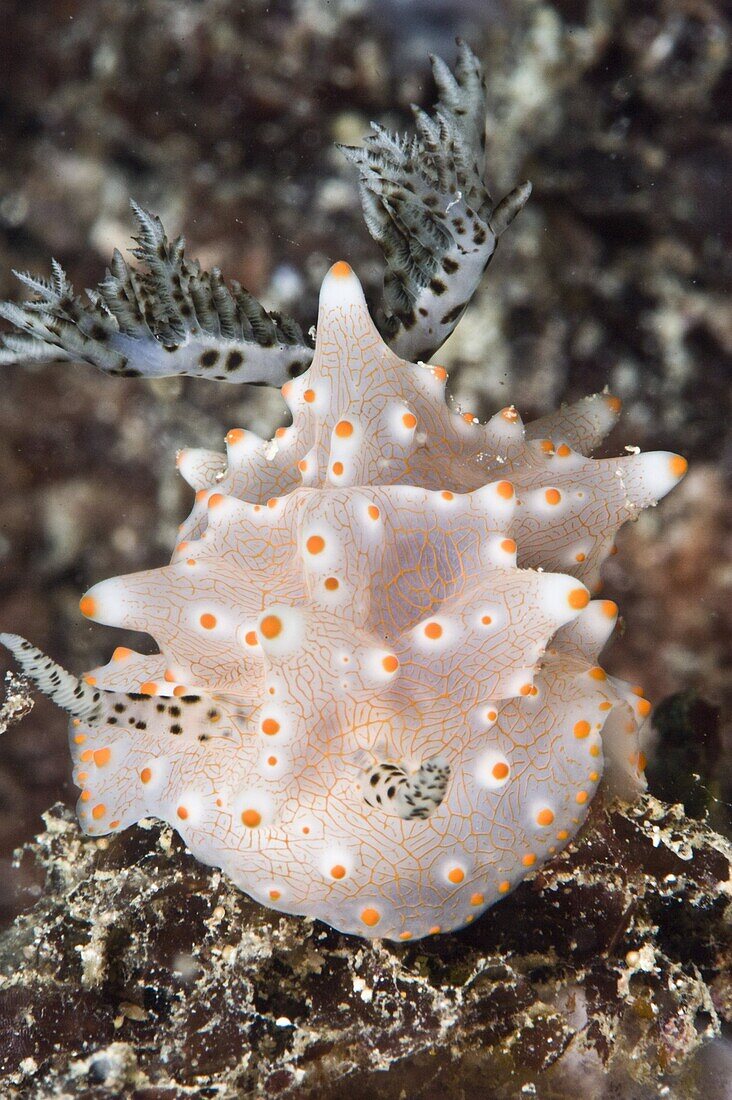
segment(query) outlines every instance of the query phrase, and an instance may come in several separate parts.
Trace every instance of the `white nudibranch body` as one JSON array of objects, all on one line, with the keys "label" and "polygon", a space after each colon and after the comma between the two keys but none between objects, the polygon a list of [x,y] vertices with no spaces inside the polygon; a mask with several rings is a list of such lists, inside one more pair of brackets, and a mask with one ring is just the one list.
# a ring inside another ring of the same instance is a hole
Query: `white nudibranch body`
[{"label": "white nudibranch body", "polygon": [[117,648],[110,663],[77,682],[16,636],[3,636],[26,670],[73,715],[70,736],[81,826],[90,836],[120,831],[151,814],[173,825],[198,860],[222,868],[251,897],[282,912],[314,916],[349,934],[405,940],[457,929],[475,919],[566,845],[580,827],[603,774],[616,791],[629,797],[644,787],[639,739],[651,705],[629,686],[604,673],[597,659],[617,620],[614,602],[589,598],[619,526],[671,490],[686,470],[682,457],[660,453],[594,460],[586,456],[616,421],[620,402],[602,393],[525,427],[513,406],[497,413],[485,426],[451,411],[444,399],[445,369],[403,361],[383,342],[369,315],[357,277],[343,262],[333,265],[322,286],[315,355],[306,373],[282,387],[293,421],[270,444],[238,428],[226,435],[227,453],[183,451],[178,466],[198,494],[169,566],[101,582],[82,598],[81,611],[96,621],[151,633],[161,652],[152,657]]}]

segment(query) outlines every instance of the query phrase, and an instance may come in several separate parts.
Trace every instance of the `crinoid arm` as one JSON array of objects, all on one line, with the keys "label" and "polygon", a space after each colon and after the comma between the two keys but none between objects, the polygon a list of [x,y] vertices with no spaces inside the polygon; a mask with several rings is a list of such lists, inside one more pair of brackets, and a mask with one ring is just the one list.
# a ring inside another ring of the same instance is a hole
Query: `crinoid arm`
[{"label": "crinoid arm", "polygon": [[312,359],[312,348],[295,320],[267,310],[236,281],[227,285],[218,269],[203,271],[198,262],[185,259],[183,237],[170,242],[159,219],[132,202],[138,229],[133,255],[145,266],[141,271],[129,266],[117,249],[105,277],[95,290],[86,290],[86,300],[76,294],[62,267],[54,260],[51,280],[15,273],[35,297],[20,303],[0,302],[0,315],[14,327],[14,332],[0,334],[0,363],[65,360],[90,363],[110,375],[160,377],[178,375],[201,377],[231,382],[279,385],[301,372]]},{"label": "crinoid arm", "polygon": [[399,357],[414,361],[425,360],[435,353],[454,329],[477,288],[496,247],[497,240],[529,198],[532,185],[523,182],[495,206],[485,184],[485,84],[480,63],[465,42],[458,41],[459,53],[454,75],[442,59],[431,58],[439,99],[431,115],[413,106],[417,137],[394,135],[374,123],[362,147],[340,147],[359,171],[362,208],[369,231],[382,248],[388,267],[384,282],[384,311],[379,320],[382,334]]}]

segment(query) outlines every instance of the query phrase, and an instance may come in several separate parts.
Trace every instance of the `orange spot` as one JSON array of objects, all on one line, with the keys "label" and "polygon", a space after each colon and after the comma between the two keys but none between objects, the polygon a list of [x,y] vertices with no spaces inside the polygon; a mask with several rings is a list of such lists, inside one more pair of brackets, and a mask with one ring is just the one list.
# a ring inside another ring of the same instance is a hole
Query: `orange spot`
[{"label": "orange spot", "polygon": [[614,618],[618,612],[618,606],[613,600],[604,600],[601,605],[603,613],[609,618]]},{"label": "orange spot", "polygon": [[633,685],[631,688],[631,692],[636,695],[642,697],[644,696],[644,688],[640,685]]},{"label": "orange spot", "polygon": [[195,499],[198,503],[203,500],[207,497],[209,490],[202,489],[195,492]]},{"label": "orange spot", "polygon": [[339,587],[339,580],[335,577],[327,577],[324,582],[324,587],[329,591],[336,591]]},{"label": "orange spot", "polygon": [[506,778],[509,773],[509,766],[504,762],[497,762],[492,769],[492,774],[495,779],[500,781]]},{"label": "orange spot", "polygon": [[510,883],[507,881],[501,881],[498,886],[498,892],[502,894],[507,893],[510,889]]},{"label": "orange spot", "polygon": [[185,820],[189,817],[189,812],[185,806],[179,806],[177,809],[177,815],[181,820]]},{"label": "orange spot", "polygon": [[250,646],[254,646],[258,644],[258,640],[256,632],[253,629],[245,633],[245,640],[246,644]]},{"label": "orange spot", "polygon": [[688,463],[686,459],[679,455],[673,455],[669,461],[669,466],[672,474],[676,477],[681,477],[688,471]]},{"label": "orange spot", "polygon": [[597,743],[590,746],[589,752],[591,756],[597,758],[600,754],[600,747]]},{"label": "orange spot", "polygon": [[618,551],[618,547],[615,545],[613,545],[610,550],[610,554],[614,556],[615,555],[617,555]]},{"label": "orange spot", "polygon": [[237,428],[229,430],[225,437],[225,442],[230,445],[234,445],[242,440],[245,434],[243,429]]},{"label": "orange spot", "polygon": [[406,941],[412,938],[412,933],[408,931],[405,931],[399,934],[399,940]]},{"label": "orange spot", "polygon": [[641,717],[646,717],[651,713],[652,705],[649,700],[643,698],[639,698],[635,708]]},{"label": "orange spot", "polygon": [[379,508],[372,504],[373,505],[369,505],[367,510],[369,518],[375,521],[380,518],[380,513]]},{"label": "orange spot", "polygon": [[120,825],[120,821],[119,820],[115,820],[108,823],[110,824],[110,828],[115,829]]},{"label": "orange spot", "polygon": [[554,446],[551,440],[546,439],[541,441],[540,444],[541,450],[545,453],[549,453],[554,451]]},{"label": "orange spot", "polygon": [[111,750],[107,747],[93,751],[93,756],[94,762],[97,767],[104,767],[109,761],[111,757]]},{"label": "orange spot", "polygon": [[352,274],[352,270],[349,264],[344,261],[338,261],[332,266],[330,274],[337,278],[342,278],[350,276]]},{"label": "orange spot", "polygon": [[463,419],[468,423],[473,424],[475,421],[475,417],[473,413],[466,412],[462,414]]},{"label": "orange spot", "polygon": [[599,779],[599,775],[600,774],[595,771],[591,771],[593,772],[590,772],[588,777],[591,782],[597,782]]},{"label": "orange spot", "polygon": [[600,666],[595,666],[590,669],[588,674],[595,680],[600,681],[605,681],[607,678],[607,674]]},{"label": "orange spot", "polygon": [[578,588],[570,591],[568,598],[569,606],[576,610],[583,609],[589,603],[590,597],[588,592],[583,588]]},{"label": "orange spot", "polygon": [[308,465],[306,459],[300,459],[297,464],[298,469],[302,472],[306,471]]},{"label": "orange spot", "polygon": [[490,721],[495,721],[497,717],[497,712],[494,710],[492,710],[488,712],[487,717]]},{"label": "orange spot", "polygon": [[267,762],[269,766],[274,766],[278,763],[277,757],[273,756],[271,756],[267,758]]},{"label": "orange spot", "polygon": [[447,490],[443,490],[441,493],[441,498],[447,501],[450,501],[454,499],[454,494]]},{"label": "orange spot", "polygon": [[561,500],[561,493],[556,488],[550,488],[545,491],[545,500],[550,505],[558,505]]},{"label": "orange spot", "polygon": [[576,803],[582,805],[586,803],[589,797],[587,791],[580,791],[576,793],[575,799]]},{"label": "orange spot", "polygon": [[93,617],[97,612],[97,606],[96,601],[93,597],[84,595],[80,600],[79,607],[83,615],[87,617]]},{"label": "orange spot", "polygon": [[344,467],[342,461],[335,461],[332,465],[332,473],[336,476],[341,476],[344,471]]},{"label": "orange spot", "polygon": [[565,444],[561,444],[556,450],[556,454],[561,457],[565,457],[570,456],[571,452],[570,447]]},{"label": "orange spot", "polygon": [[354,430],[353,425],[349,420],[341,420],[336,425],[334,430],[336,435],[341,438],[347,438],[351,436]]},{"label": "orange spot", "polygon": [[586,557],[585,553],[581,552],[580,552],[575,555],[575,560],[580,563],[585,561]]},{"label": "orange spot", "polygon": [[218,506],[223,502],[224,498],[223,494],[217,493],[213,493],[208,500],[208,508],[214,508]]},{"label": "orange spot", "polygon": [[85,675],[83,678],[85,682],[91,686],[96,686],[97,682],[97,678],[92,675]]},{"label": "orange spot", "polygon": [[379,912],[373,908],[368,907],[363,909],[360,915],[361,921],[367,926],[372,927],[378,924],[381,918]]},{"label": "orange spot", "polygon": [[210,613],[205,613],[201,615],[199,620],[202,627],[208,630],[213,629],[217,623],[216,617]]},{"label": "orange spot", "polygon": [[516,544],[515,540],[509,538],[502,540],[501,545],[502,550],[507,553],[511,553],[512,554],[516,552]]},{"label": "orange spot", "polygon": [[141,783],[145,784],[149,783],[152,777],[152,770],[148,767],[146,767],[141,770],[140,775]]},{"label": "orange spot", "polygon": [[286,427],[278,427],[274,433],[276,438],[280,439],[284,437],[287,431]]},{"label": "orange spot", "polygon": [[532,685],[530,691],[530,695],[534,696],[538,695],[539,691],[536,685]]},{"label": "orange spot", "polygon": [[382,660],[382,666],[387,673],[394,673],[399,668],[399,662],[396,656],[392,655],[387,655]]},{"label": "orange spot", "polygon": [[247,809],[241,813],[241,817],[242,823],[249,828],[256,828],[262,821],[261,815],[256,809]]},{"label": "orange spot", "polygon": [[497,484],[496,490],[499,496],[505,499],[511,499],[514,495],[514,487],[510,481],[502,481]]},{"label": "orange spot", "polygon": [[91,792],[87,790],[83,790],[80,795],[80,800],[84,802],[89,801],[91,797]]},{"label": "orange spot", "polygon": [[536,855],[533,853],[526,853],[522,858],[522,865],[526,867],[530,867],[534,865],[536,861]]},{"label": "orange spot", "polygon": [[438,623],[433,621],[426,624],[424,628],[424,633],[427,638],[434,640],[438,639],[442,636],[443,630],[442,626]]},{"label": "orange spot", "polygon": [[647,759],[645,754],[641,751],[631,754],[630,763],[637,767],[638,771],[644,771],[647,765]]},{"label": "orange spot", "polygon": [[306,542],[306,548],[308,552],[314,555],[322,552],[325,547],[325,541],[320,535],[311,535]]},{"label": "orange spot", "polygon": [[186,695],[188,691],[186,687],[182,685],[177,685],[173,690],[173,696],[180,697]]},{"label": "orange spot", "polygon": [[581,720],[575,723],[573,731],[576,738],[583,739],[589,735],[590,731],[590,724],[585,720]]},{"label": "orange spot", "polygon": [[433,935],[439,934],[441,931],[441,926],[435,925],[428,930],[428,934]]},{"label": "orange spot", "polygon": [[275,735],[281,729],[279,722],[273,718],[265,718],[261,724],[262,733],[269,735]]},{"label": "orange spot", "polygon": [[461,883],[464,879],[464,871],[460,868],[457,867],[450,869],[447,876],[450,882],[457,884]]},{"label": "orange spot", "polygon": [[603,711],[607,711],[612,709],[613,704],[608,701],[603,701],[599,706],[599,710]]},{"label": "orange spot", "polygon": [[80,755],[80,760],[85,763],[91,762],[93,759],[93,750],[88,749],[83,751]]},{"label": "orange spot", "polygon": [[262,620],[260,626],[261,631],[264,637],[271,640],[276,637],[281,633],[283,625],[281,619],[275,615],[267,615]]},{"label": "orange spot", "polygon": [[281,896],[281,892],[276,889],[271,889],[269,892],[270,899],[274,901],[278,900]]},{"label": "orange spot", "polygon": [[410,430],[415,428],[417,424],[417,418],[413,413],[409,412],[402,415],[402,422],[405,427]]},{"label": "orange spot", "polygon": [[490,625],[493,621],[491,616],[489,615],[486,615],[482,616],[481,621],[483,625]]},{"label": "orange spot", "polygon": [[510,423],[515,423],[518,419],[518,413],[515,407],[511,406],[505,408],[501,410],[501,415],[504,419]]},{"label": "orange spot", "polygon": [[186,559],[186,564],[189,566],[193,566],[196,564],[196,560],[192,558],[188,558],[190,559]]},{"label": "orange spot", "polygon": [[566,830],[560,830],[557,834],[557,840],[564,840],[568,839],[569,835]]},{"label": "orange spot", "polygon": [[114,651],[112,655],[112,661],[121,661],[132,655],[132,650],[126,647],[117,647]]},{"label": "orange spot", "polygon": [[431,369],[433,369],[434,376],[440,381],[445,381],[447,377],[447,372],[444,367],[439,366],[435,366]]},{"label": "orange spot", "polygon": [[310,829],[309,826],[303,826],[302,831],[304,835],[308,835],[310,833]]},{"label": "orange spot", "polygon": [[474,906],[479,906],[484,904],[485,899],[483,894],[479,893],[474,893],[470,899],[470,904]]},{"label": "orange spot", "polygon": [[84,783],[88,778],[88,772],[82,771],[77,773],[76,779],[79,784]]},{"label": "orange spot", "polygon": [[314,403],[316,396],[315,391],[311,388],[304,390],[303,397],[304,401],[308,403]]},{"label": "orange spot", "polygon": [[519,690],[522,696],[527,696],[531,693],[532,685],[527,683],[521,686]]},{"label": "orange spot", "polygon": [[277,506],[278,502],[278,497],[272,497],[267,500],[267,508],[273,509]]},{"label": "orange spot", "polygon": [[88,736],[82,733],[80,733],[74,736],[74,742],[79,745],[84,743]]},{"label": "orange spot", "polygon": [[139,689],[140,693],[152,696],[156,695],[158,690],[158,685],[154,682],[149,681],[141,684]]},{"label": "orange spot", "polygon": [[106,812],[106,808],[104,804],[101,803],[94,806],[92,810],[92,815],[93,819],[98,820],[104,816]]},{"label": "orange spot", "polygon": [[622,408],[622,403],[621,399],[613,395],[606,395],[605,399],[608,406],[612,412],[619,413]]},{"label": "orange spot", "polygon": [[537,814],[536,818],[537,824],[543,827],[551,825],[554,820],[554,813],[548,808],[542,808]]},{"label": "orange spot", "polygon": [[346,876],[346,868],[342,865],[336,864],[330,869],[330,873],[333,878],[340,880]]}]

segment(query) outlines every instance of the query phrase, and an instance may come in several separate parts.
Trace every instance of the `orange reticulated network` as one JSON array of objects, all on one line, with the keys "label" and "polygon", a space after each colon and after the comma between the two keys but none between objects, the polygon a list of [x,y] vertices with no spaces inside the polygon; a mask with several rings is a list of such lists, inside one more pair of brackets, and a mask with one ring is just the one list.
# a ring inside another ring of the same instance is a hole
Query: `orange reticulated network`
[{"label": "orange reticulated network", "polygon": [[197,496],[169,566],[98,583],[80,602],[83,613],[100,622],[149,632],[161,651],[152,658],[119,647],[108,665],[93,671],[94,694],[70,731],[83,829],[94,835],[122,829],[151,814],[170,822],[201,861],[221,867],[250,896],[283,912],[313,916],[351,934],[405,940],[457,929],[504,896],[566,845],[581,826],[601,778],[627,798],[644,788],[640,739],[651,704],[600,668],[599,654],[617,622],[617,604],[590,598],[619,526],[668,492],[686,472],[685,460],[665,452],[596,460],[588,456],[618,419],[620,402],[601,393],[525,426],[513,405],[482,424],[453,412],[445,400],[446,371],[440,366],[403,362],[382,341],[368,313],[359,281],[342,261],[324,279],[312,366],[282,389],[293,422],[268,442],[236,427],[226,435],[226,453],[183,451],[177,464]]}]

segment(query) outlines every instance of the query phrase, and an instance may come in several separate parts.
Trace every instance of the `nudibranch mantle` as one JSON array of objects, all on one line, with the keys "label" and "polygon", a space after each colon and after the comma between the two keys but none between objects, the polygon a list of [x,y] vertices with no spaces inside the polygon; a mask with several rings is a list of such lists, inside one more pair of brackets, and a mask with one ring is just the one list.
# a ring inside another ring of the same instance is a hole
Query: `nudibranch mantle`
[{"label": "nudibranch mantle", "polygon": [[70,736],[81,826],[90,836],[117,832],[152,814],[170,823],[201,862],[219,867],[254,899],[280,911],[318,918],[347,933],[406,941],[466,926],[563,848],[580,828],[601,778],[626,798],[644,789],[641,733],[651,705],[631,687],[605,673],[597,659],[618,618],[615,602],[589,598],[619,526],[668,492],[686,472],[685,459],[663,452],[596,460],[587,456],[616,422],[621,402],[601,393],[526,426],[511,406],[484,425],[449,408],[443,367],[402,361],[383,341],[369,315],[356,274],[343,262],[333,265],[322,286],[314,359],[306,373],[282,387],[293,421],[268,442],[238,428],[227,433],[227,452],[181,451],[178,466],[197,496],[169,566],[98,583],[81,599],[82,612],[95,621],[147,632],[158,642],[159,656],[144,656],[119,647],[109,663],[77,681],[16,635],[1,636],[29,674],[73,715]]}]

